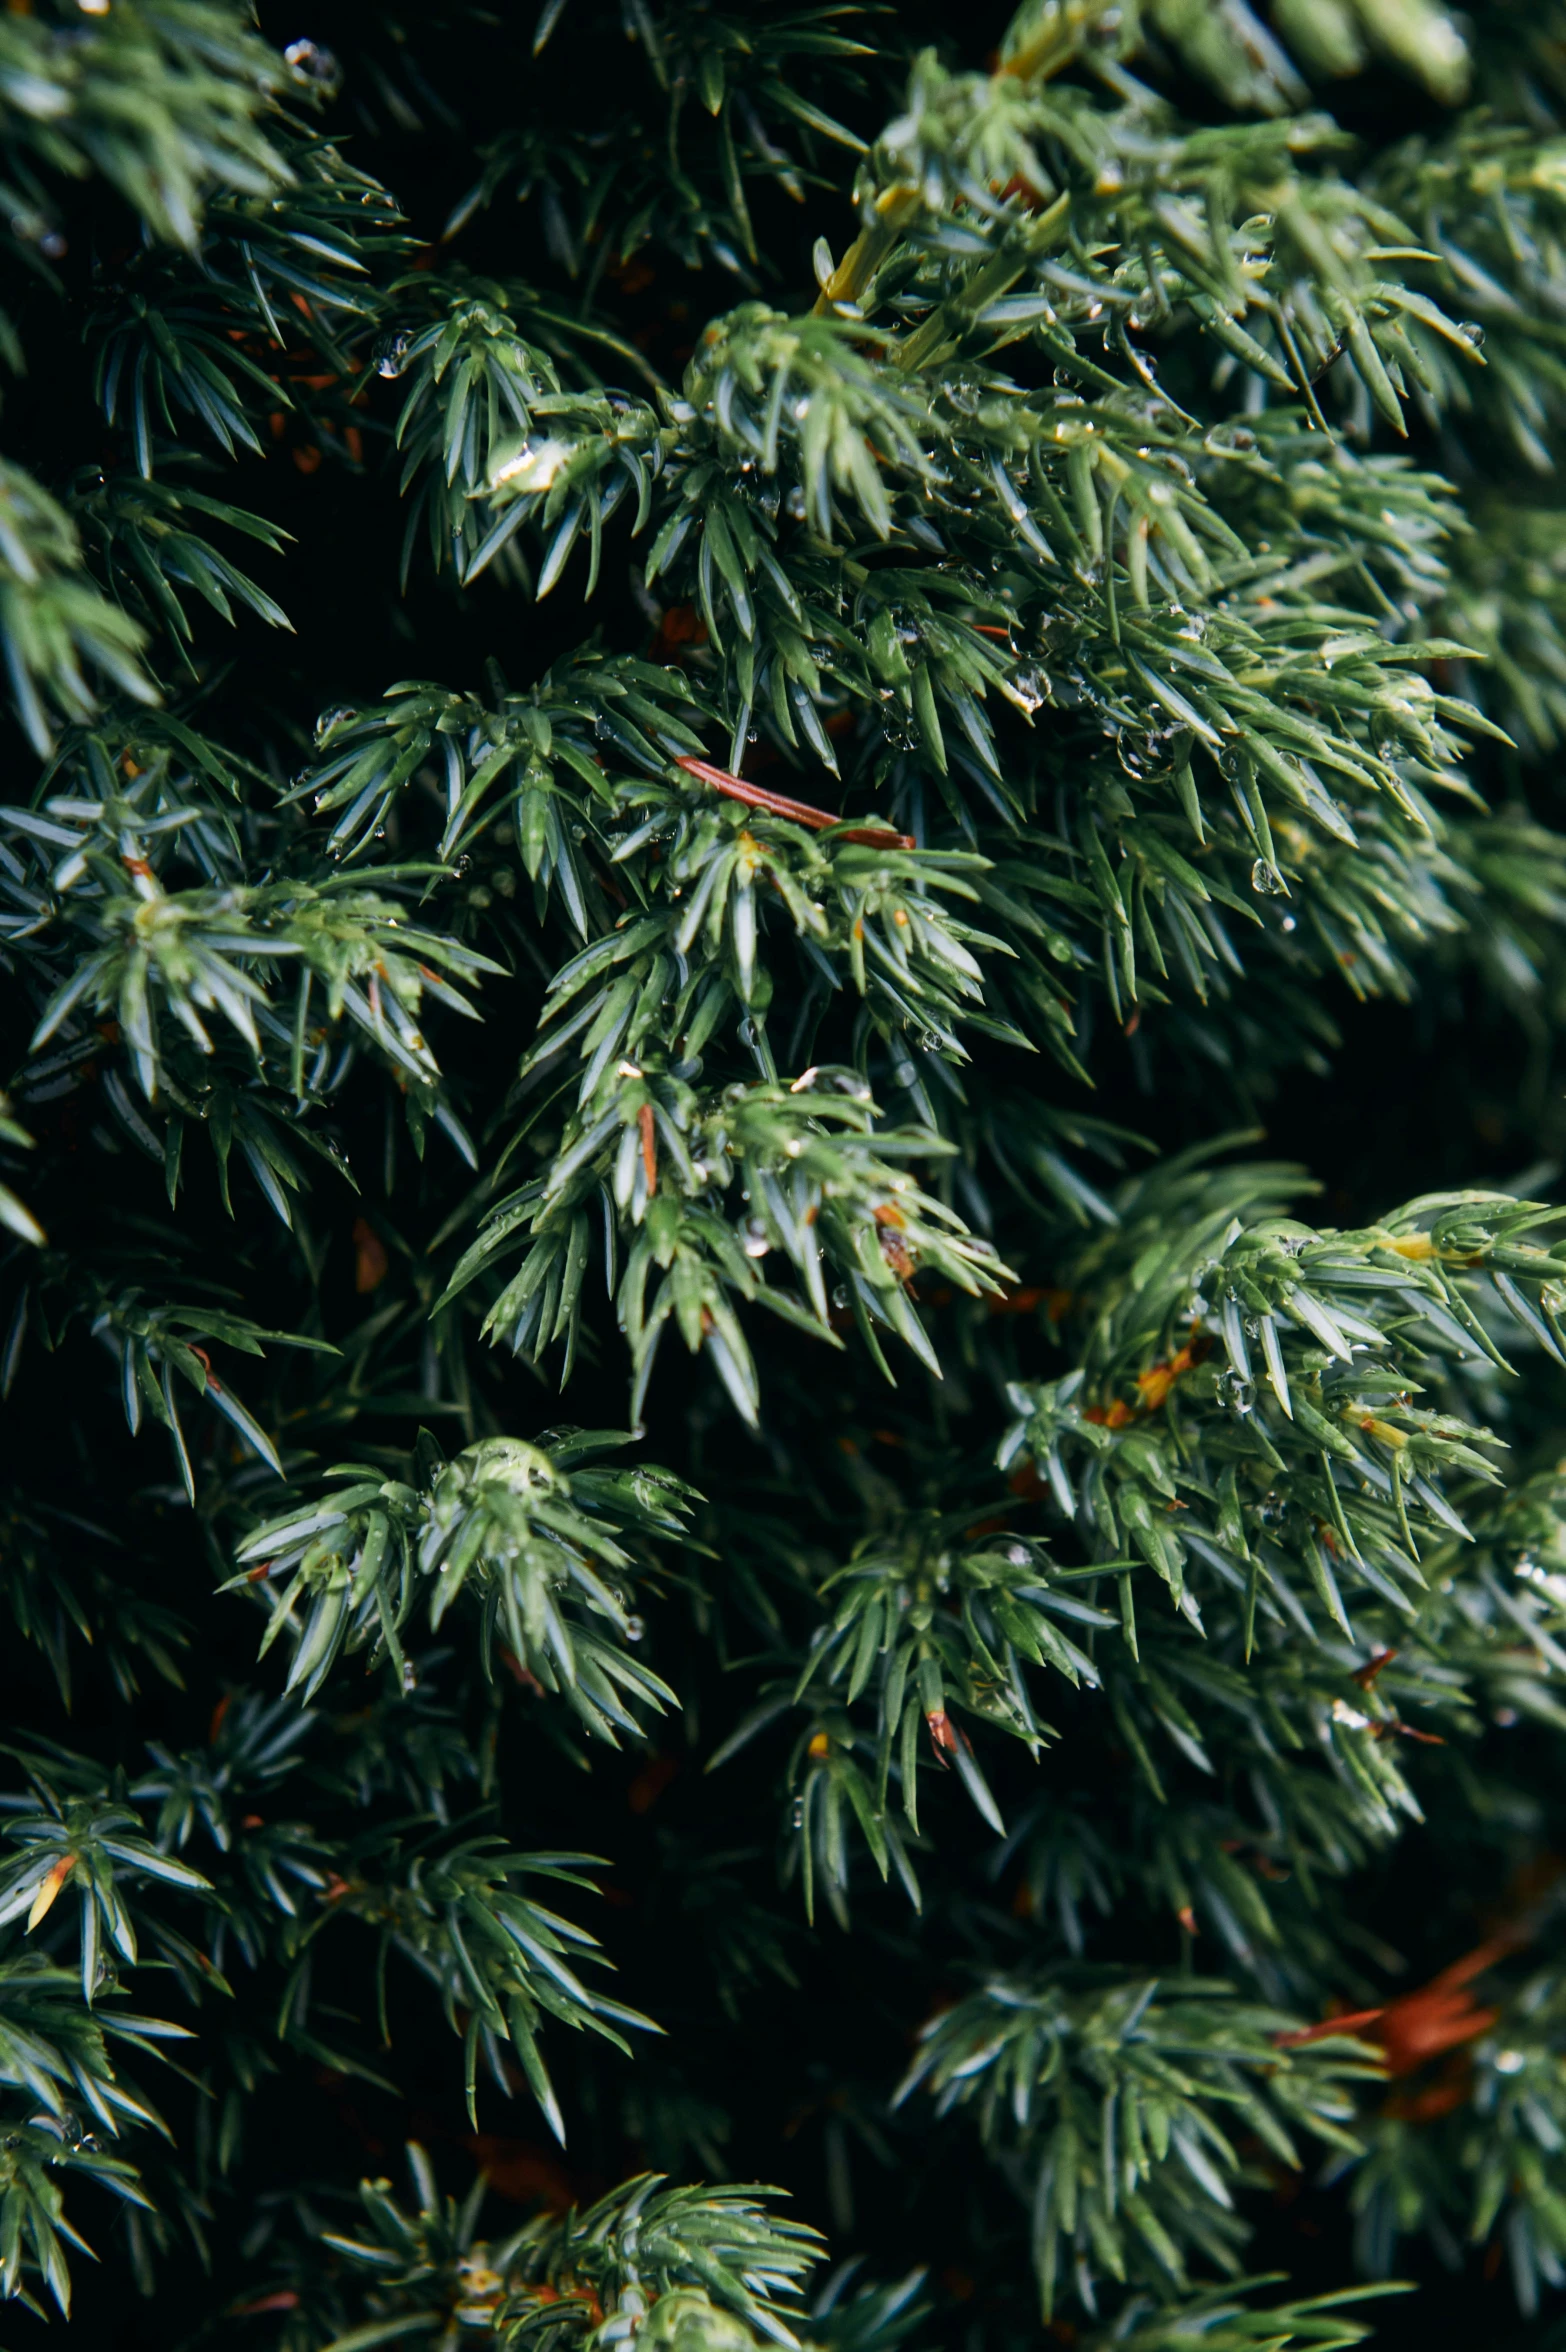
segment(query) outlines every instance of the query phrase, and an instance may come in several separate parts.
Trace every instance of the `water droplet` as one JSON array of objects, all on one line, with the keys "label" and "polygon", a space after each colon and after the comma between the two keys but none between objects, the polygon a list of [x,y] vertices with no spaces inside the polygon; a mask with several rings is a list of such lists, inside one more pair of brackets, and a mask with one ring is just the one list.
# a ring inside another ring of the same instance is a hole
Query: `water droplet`
[{"label": "water droplet", "polygon": [[752,1219],[745,1225],[743,1245],[745,1255],[753,1259],[759,1259],[766,1255],[771,1246],[766,1230],[758,1220]]},{"label": "water droplet", "polygon": [[401,1680],[401,1685],[404,1695],[410,1695],[417,1689],[418,1679],[416,1670],[411,1662],[404,1661]]},{"label": "water droplet", "polygon": [[332,51],[306,38],[290,43],[284,50],[284,59],[295,82],[325,98],[333,97],[341,86],[342,68]]},{"label": "water droplet", "polygon": [[410,330],[404,329],[383,338],[376,344],[373,356],[376,373],[384,378],[393,379],[400,375],[405,365],[408,351],[414,338]]},{"label": "water droplet", "polygon": [[796,1832],[803,1828],[804,1811],[803,1797],[796,1797],[793,1803],[792,1810],[792,1827]]},{"label": "water droplet", "polygon": [[849,1294],[846,1286],[841,1284],[834,1286],[831,1295],[831,1305],[840,1311],[846,1310],[849,1302]]},{"label": "water droplet", "polygon": [[1255,1382],[1231,1370],[1220,1375],[1216,1385],[1219,1401],[1229,1410],[1241,1415],[1249,1414],[1254,1407],[1256,1396]]},{"label": "water droplet", "polygon": [[645,1622],[640,1616],[632,1615],[625,1620],[625,1632],[627,1640],[633,1643],[640,1642],[645,1636]]},{"label": "water droplet", "polygon": [[489,478],[492,488],[510,484],[523,494],[537,494],[549,491],[571,453],[569,444],[555,435],[550,435],[540,439],[530,439],[503,461],[493,467]]},{"label": "water droplet", "polygon": [[1483,347],[1486,331],[1481,323],[1471,320],[1465,320],[1458,323],[1458,332],[1475,351]]},{"label": "water droplet", "polygon": [[1286,934],[1292,934],[1297,928],[1297,919],[1292,915],[1286,915],[1281,919],[1280,928]]},{"label": "water droplet", "polygon": [[1116,732],[1116,752],[1118,761],[1125,773],[1133,778],[1142,778],[1148,771],[1150,766],[1158,764],[1159,740],[1153,735]]},{"label": "water droplet", "polygon": [[1042,706],[1049,698],[1049,681],[1044,672],[1035,666],[1027,665],[1014,671],[1011,681],[1013,695],[1030,714]]},{"label": "water droplet", "polygon": [[325,743],[330,736],[358,720],[360,712],[351,706],[333,706],[321,714],[316,723],[315,740],[318,747]]},{"label": "water droplet", "polygon": [[1281,895],[1286,893],[1286,885],[1275,867],[1266,860],[1259,858],[1253,862],[1250,878],[1252,890],[1262,895]]}]

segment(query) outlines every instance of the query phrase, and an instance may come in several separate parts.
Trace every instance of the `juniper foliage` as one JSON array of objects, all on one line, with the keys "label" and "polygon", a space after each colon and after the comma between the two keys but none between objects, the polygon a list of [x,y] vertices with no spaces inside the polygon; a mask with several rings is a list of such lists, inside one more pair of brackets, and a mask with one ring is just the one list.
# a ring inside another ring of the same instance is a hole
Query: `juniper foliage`
[{"label": "juniper foliage", "polygon": [[1450,14],[1435,0],[1028,0],[1010,22],[864,0],[550,0],[534,9],[322,7],[310,27],[225,0],[31,0],[1,17],[0,607],[12,777],[0,815],[4,1760],[0,1783],[0,2283],[22,2335],[53,2315],[132,2347],[233,2335],[275,2352],[467,2343],[501,2352],[895,2352],[906,2343],[1218,2352],[1431,2341],[1440,2317],[1543,2351],[1565,2327],[1566,1210],[1566,826],[1553,764],[1566,731],[1566,16],[1549,0]]}]

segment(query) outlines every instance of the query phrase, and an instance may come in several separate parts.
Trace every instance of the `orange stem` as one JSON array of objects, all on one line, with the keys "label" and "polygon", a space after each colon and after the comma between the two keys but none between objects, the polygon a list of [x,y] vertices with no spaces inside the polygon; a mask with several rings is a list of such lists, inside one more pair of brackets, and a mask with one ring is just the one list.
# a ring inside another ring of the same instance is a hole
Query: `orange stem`
[{"label": "orange stem", "polygon": [[[725,796],[817,831],[841,824],[841,819],[829,812],[766,790],[714,765],[687,755],[678,755],[674,764]],[[879,847],[916,848],[915,838],[884,828],[852,828],[841,837],[846,841]]]}]

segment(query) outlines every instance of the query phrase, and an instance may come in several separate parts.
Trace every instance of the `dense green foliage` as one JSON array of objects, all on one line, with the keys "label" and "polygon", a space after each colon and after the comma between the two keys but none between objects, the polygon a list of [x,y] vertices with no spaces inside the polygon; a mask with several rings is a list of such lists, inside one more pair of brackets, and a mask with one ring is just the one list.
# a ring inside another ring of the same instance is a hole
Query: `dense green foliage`
[{"label": "dense green foliage", "polygon": [[5,1766],[0,1778],[0,2289],[17,2339],[62,2316],[117,2343],[675,2352],[1068,2344],[1177,2352],[1466,2341],[1566,2342],[1566,1208],[1566,807],[1554,775],[1566,700],[1566,11],[1502,0],[1461,21],[1431,0],[1029,0],[1014,18],[790,0],[574,0],[249,16],[231,0],[15,0],[1,17],[0,610],[11,778],[0,813],[0,1391]]}]

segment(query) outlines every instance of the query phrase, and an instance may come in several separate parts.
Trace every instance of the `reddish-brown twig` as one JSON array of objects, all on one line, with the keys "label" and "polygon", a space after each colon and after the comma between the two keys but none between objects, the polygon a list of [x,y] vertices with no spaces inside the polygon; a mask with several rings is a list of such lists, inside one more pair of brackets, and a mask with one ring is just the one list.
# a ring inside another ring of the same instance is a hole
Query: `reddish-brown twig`
[{"label": "reddish-brown twig", "polygon": [[[841,818],[810,805],[766,790],[716,766],[690,756],[679,755],[674,764],[727,797],[817,831],[841,824]],[[874,847],[915,849],[915,839],[888,828],[851,828],[841,835],[842,840]]]},{"label": "reddish-brown twig", "polygon": [[1387,2072],[1395,2077],[1411,2073],[1432,2057],[1477,2038],[1495,2023],[1500,2011],[1476,2006],[1466,1987],[1529,1940],[1529,1929],[1516,1925],[1479,1945],[1421,1987],[1382,2007],[1327,2019],[1309,2027],[1276,2034],[1272,2038],[1277,2047],[1299,2047],[1336,2034],[1346,2034],[1381,2045]]}]

